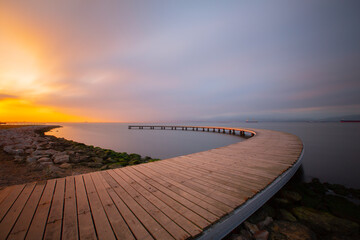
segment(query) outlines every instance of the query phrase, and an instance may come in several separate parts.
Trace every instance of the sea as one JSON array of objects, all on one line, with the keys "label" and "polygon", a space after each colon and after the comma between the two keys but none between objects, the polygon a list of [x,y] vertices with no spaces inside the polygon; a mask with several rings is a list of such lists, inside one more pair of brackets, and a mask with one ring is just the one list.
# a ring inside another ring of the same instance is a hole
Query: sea
[{"label": "sea", "polygon": [[300,171],[304,180],[309,181],[314,178],[318,178],[322,182],[334,183],[360,189],[360,123],[320,122],[258,122],[254,123],[238,122],[198,122],[194,123],[189,122],[185,123],[149,123],[145,124],[125,123],[58,123],[63,127],[54,129],[48,134],[87,144],[120,152],[137,153],[143,156],[149,156],[153,158],[165,159],[207,150],[247,140],[241,137],[225,134],[208,132],[159,130],[148,130],[128,129],[128,125],[183,125],[216,126],[250,128],[275,130],[294,134],[301,138],[305,147],[302,164]]}]

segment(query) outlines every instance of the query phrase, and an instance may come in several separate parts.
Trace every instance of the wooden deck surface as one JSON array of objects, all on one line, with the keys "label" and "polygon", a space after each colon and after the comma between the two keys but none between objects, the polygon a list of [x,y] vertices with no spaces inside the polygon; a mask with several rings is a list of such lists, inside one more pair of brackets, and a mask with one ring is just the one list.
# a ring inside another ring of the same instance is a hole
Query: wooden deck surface
[{"label": "wooden deck surface", "polygon": [[250,130],[257,135],[244,141],[220,148],[145,164],[45,181],[7,187],[0,191],[0,239],[167,239],[184,239],[197,237],[205,230],[263,190],[279,176],[286,171],[299,159],[303,146],[299,138],[290,134],[267,130]]}]

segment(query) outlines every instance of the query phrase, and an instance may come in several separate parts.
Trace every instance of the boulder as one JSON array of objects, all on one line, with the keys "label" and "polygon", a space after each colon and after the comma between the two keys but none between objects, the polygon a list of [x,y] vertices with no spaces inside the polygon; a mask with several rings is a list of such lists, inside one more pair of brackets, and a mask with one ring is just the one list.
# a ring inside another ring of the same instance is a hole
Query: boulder
[{"label": "boulder", "polygon": [[89,160],[88,156],[84,155],[81,155],[77,153],[75,156],[71,157],[71,162],[78,163],[83,162],[87,162]]},{"label": "boulder", "polygon": [[68,169],[72,168],[72,164],[68,163],[64,163],[59,166],[61,169]]},{"label": "boulder", "polygon": [[14,149],[13,152],[13,154],[17,155],[21,155],[24,154],[24,150],[22,149]]},{"label": "boulder", "polygon": [[25,151],[26,154],[32,154],[34,150],[31,148],[27,149]]},{"label": "boulder", "polygon": [[50,158],[48,157],[42,157],[37,160],[37,161],[41,163],[42,162],[52,162]]},{"label": "boulder", "polygon": [[26,158],[26,161],[29,163],[36,162],[38,158],[39,157],[29,156]]},{"label": "boulder", "polygon": [[42,150],[37,149],[37,151],[36,149],[33,153],[33,155],[46,156],[50,156],[54,155],[58,153],[57,151],[52,149]]},{"label": "boulder", "polygon": [[49,166],[54,165],[52,162],[38,162],[43,166]]},{"label": "boulder", "polygon": [[70,161],[69,155],[63,154],[61,155],[54,155],[54,163],[60,164],[62,163],[66,163]]},{"label": "boulder", "polygon": [[257,240],[267,240],[269,235],[269,232],[265,230],[261,230],[253,234],[253,237]]},{"label": "boulder", "polygon": [[4,146],[3,149],[6,153],[10,154],[14,154],[14,150],[12,145],[7,145],[9,146]]},{"label": "boulder", "polygon": [[284,209],[281,209],[279,210],[280,212],[281,219],[286,220],[292,222],[296,222],[297,220],[295,216],[291,213],[288,211]]},{"label": "boulder", "polygon": [[263,229],[265,227],[269,225],[273,222],[273,218],[268,216],[269,217],[267,217],[262,221],[258,223],[257,224],[257,225],[259,229]]},{"label": "boulder", "polygon": [[294,191],[282,190],[280,193],[280,194],[282,197],[291,201],[297,202],[301,200],[302,198],[302,196],[298,193]]},{"label": "boulder", "polygon": [[[275,221],[272,227],[272,229],[273,233],[271,234],[270,239],[282,239],[301,240],[314,240],[316,239],[316,235],[307,227],[299,223],[293,223],[285,221]],[[281,237],[286,236],[286,239]]]},{"label": "boulder", "polygon": [[326,233],[330,232],[335,233],[347,235],[351,235],[359,232],[359,225],[356,223],[349,220],[344,219],[336,217],[329,213],[328,212],[318,211],[314,209],[306,207],[297,207],[292,209],[293,214],[301,221],[305,222],[307,224],[315,231],[320,233]]},{"label": "boulder", "polygon": [[276,213],[276,212],[270,205],[266,204],[265,204],[258,210],[248,218],[248,221],[254,224],[258,224],[257,223],[262,221],[266,219],[266,217],[270,216],[271,217],[275,217]]},{"label": "boulder", "polygon": [[259,230],[258,226],[247,221],[245,221],[244,224],[245,228],[253,234],[258,231],[259,231]]}]

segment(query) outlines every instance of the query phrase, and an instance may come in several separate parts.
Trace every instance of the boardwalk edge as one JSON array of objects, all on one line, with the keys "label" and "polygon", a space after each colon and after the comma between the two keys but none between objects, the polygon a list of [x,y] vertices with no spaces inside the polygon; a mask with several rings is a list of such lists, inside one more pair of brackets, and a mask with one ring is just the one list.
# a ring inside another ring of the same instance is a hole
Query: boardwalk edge
[{"label": "boardwalk edge", "polygon": [[296,172],[301,165],[302,160],[305,148],[303,143],[303,148],[301,153],[297,161],[287,170],[279,176],[268,186],[263,190],[247,201],[245,203],[228,215],[224,217],[219,221],[203,232],[200,236],[195,239],[200,240],[219,239],[223,238],[255,212],[262,206],[284,186],[292,177]]}]

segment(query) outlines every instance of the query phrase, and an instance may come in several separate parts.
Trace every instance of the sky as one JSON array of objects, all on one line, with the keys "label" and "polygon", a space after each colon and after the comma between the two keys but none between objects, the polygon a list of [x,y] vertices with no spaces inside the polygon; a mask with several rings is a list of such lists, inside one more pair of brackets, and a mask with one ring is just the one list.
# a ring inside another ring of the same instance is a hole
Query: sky
[{"label": "sky", "polygon": [[252,1],[189,1],[132,0],[127,1],[59,0],[50,1],[30,0],[0,0],[0,121],[62,122],[67,121],[136,122],[157,121],[273,119],[277,120],[320,119],[337,116],[360,114],[360,1],[354,0]]}]

